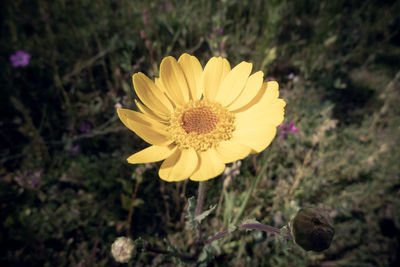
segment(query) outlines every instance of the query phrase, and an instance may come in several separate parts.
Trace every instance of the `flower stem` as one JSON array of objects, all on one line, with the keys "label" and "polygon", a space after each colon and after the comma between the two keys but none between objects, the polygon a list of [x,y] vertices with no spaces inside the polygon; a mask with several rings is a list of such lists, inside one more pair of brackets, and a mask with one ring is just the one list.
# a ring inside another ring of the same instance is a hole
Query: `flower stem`
[{"label": "flower stem", "polygon": [[269,232],[271,233],[280,234],[280,229],[279,229],[275,227],[258,223],[246,223],[248,224],[244,224],[240,226],[239,225],[239,229],[257,230],[259,230]]},{"label": "flower stem", "polygon": [[140,181],[136,180],[135,188],[133,193],[132,193],[130,205],[130,208],[127,220],[127,237],[130,237],[131,233],[131,225],[133,212],[134,208],[134,204],[138,190],[139,186],[139,182]]},{"label": "flower stem", "polygon": [[160,249],[161,248],[151,246],[147,241],[146,242],[142,248],[144,250],[148,252],[156,253],[157,254],[162,254],[177,257],[183,260],[187,260],[191,261],[196,259],[198,255],[196,254],[191,254],[176,252],[168,250]]},{"label": "flower stem", "polygon": [[[199,182],[198,193],[197,197],[197,201],[195,211],[195,217],[201,214],[202,213],[205,199],[206,184],[205,183],[207,182]],[[196,229],[197,240],[200,241],[201,237],[201,227],[200,223],[197,223],[197,231]]]},{"label": "flower stem", "polygon": [[225,230],[223,231],[222,231],[216,234],[210,238],[205,241],[204,242],[205,245],[208,244],[212,243],[214,241],[222,238],[231,232],[229,230]]},{"label": "flower stem", "polygon": [[[258,230],[267,232],[275,234],[281,235],[281,233],[280,229],[269,225],[265,225],[260,223],[247,223],[239,226],[238,229],[243,230]],[[225,230],[216,234],[210,238],[204,241],[204,245],[210,244],[214,241],[222,238],[229,234],[230,232],[229,230]],[[293,238],[290,234],[286,234],[288,235],[282,236],[286,239],[289,240],[293,240]]]},{"label": "flower stem", "polygon": [[256,178],[252,180],[252,183],[248,192],[241,206],[239,211],[236,215],[232,223],[234,225],[235,225],[239,222],[238,221],[243,214],[246,207],[248,203],[249,199],[252,194],[254,190],[258,185],[261,179],[262,175],[266,169],[269,161],[265,161],[263,165],[259,171],[258,172]]}]

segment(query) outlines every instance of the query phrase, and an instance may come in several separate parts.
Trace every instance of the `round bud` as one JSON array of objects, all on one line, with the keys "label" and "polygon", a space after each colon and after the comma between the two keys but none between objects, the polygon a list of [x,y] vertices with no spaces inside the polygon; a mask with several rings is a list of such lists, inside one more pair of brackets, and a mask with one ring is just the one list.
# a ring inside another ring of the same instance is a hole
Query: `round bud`
[{"label": "round bud", "polygon": [[292,222],[292,228],[295,242],[308,252],[310,250],[320,252],[328,248],[329,248],[334,235],[334,228],[332,223],[330,219],[327,215],[322,212],[315,209],[309,208],[305,208],[298,211]]},{"label": "round bud", "polygon": [[135,245],[132,239],[125,237],[118,237],[113,243],[111,247],[111,251],[113,258],[114,256],[115,261],[122,263],[126,263],[134,256],[135,250]]}]

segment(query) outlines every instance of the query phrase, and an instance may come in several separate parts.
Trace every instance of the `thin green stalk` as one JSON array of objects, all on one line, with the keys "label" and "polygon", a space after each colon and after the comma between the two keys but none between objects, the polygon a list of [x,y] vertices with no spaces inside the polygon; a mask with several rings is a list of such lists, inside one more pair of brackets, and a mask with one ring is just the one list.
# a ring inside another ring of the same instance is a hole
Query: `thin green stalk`
[{"label": "thin green stalk", "polygon": [[[237,228],[240,230],[257,230],[271,233],[276,234],[281,236],[287,240],[293,240],[293,238],[289,231],[286,235],[282,235],[280,229],[269,225],[265,225],[260,223],[246,223],[241,225]],[[231,233],[232,232],[228,229],[227,229],[216,234],[203,242],[204,245],[211,244],[213,241],[221,239]]]},{"label": "thin green stalk", "polygon": [[239,211],[236,215],[232,223],[234,225],[236,225],[243,214],[246,207],[248,203],[249,199],[252,194],[254,190],[258,185],[261,179],[262,175],[266,169],[267,166],[269,161],[267,160],[266,160],[261,168],[258,173],[255,179],[253,179],[251,186],[241,206]]},{"label": "thin green stalk", "polygon": [[[202,213],[205,199],[206,183],[207,182],[199,182],[198,192],[197,199],[196,207],[195,212],[195,217],[201,214]],[[201,238],[201,227],[199,223],[197,225],[197,238],[199,242]]]}]

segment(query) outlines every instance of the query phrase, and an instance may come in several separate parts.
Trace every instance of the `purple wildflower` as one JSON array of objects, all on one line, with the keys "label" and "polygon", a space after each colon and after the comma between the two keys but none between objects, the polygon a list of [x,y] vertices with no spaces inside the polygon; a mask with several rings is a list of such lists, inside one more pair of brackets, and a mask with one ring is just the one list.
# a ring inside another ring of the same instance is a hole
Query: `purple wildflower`
[{"label": "purple wildflower", "polygon": [[38,189],[41,186],[43,171],[41,168],[40,170],[30,171],[25,171],[21,173],[20,171],[16,172],[19,174],[15,177],[14,178],[15,182],[22,187],[34,189]]},{"label": "purple wildflower", "polygon": [[142,11],[142,19],[144,26],[147,26],[149,23],[149,13],[147,8],[144,8]]},{"label": "purple wildflower", "polygon": [[144,30],[140,30],[140,35],[142,39],[146,39],[146,34]]},{"label": "purple wildflower", "polygon": [[70,157],[75,156],[80,154],[80,151],[81,149],[79,144],[73,144],[69,149],[68,153]]},{"label": "purple wildflower", "polygon": [[21,176],[18,176],[14,177],[15,182],[19,183],[17,184],[20,185],[22,187],[24,185],[24,181],[25,181],[23,177]]},{"label": "purple wildflower", "polygon": [[220,45],[220,50],[223,51],[225,50],[226,42],[223,40]]},{"label": "purple wildflower", "polygon": [[88,133],[91,128],[91,125],[89,123],[85,122],[83,122],[80,127],[80,131],[83,133]]},{"label": "purple wildflower", "polygon": [[273,77],[269,77],[268,76],[267,81],[275,81],[277,80]]},{"label": "purple wildflower", "polygon": [[284,123],[279,126],[280,132],[279,137],[282,139],[286,139],[288,135],[290,132],[294,133],[298,133],[298,128],[293,125],[295,124],[291,121],[289,124],[289,125],[284,124]]},{"label": "purple wildflower", "polygon": [[218,32],[221,36],[224,32],[224,30],[221,26],[218,31]]},{"label": "purple wildflower", "polygon": [[10,60],[13,67],[17,67],[21,66],[22,67],[26,67],[29,63],[31,55],[21,50],[17,50],[16,53],[10,56]]},{"label": "purple wildflower", "polygon": [[173,6],[171,2],[167,0],[165,4],[167,12],[168,11],[169,11],[173,9]]},{"label": "purple wildflower", "polygon": [[298,132],[298,128],[293,125],[295,124],[291,121],[289,124],[289,131],[295,133],[297,133]]}]

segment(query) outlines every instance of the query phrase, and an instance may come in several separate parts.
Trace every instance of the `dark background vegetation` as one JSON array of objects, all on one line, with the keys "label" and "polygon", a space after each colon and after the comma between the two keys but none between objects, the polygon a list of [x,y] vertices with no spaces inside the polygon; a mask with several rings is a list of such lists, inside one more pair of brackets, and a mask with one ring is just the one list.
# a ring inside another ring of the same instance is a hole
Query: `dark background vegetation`
[{"label": "dark background vegetation", "polygon": [[[322,1],[318,0],[192,1],[65,0],[45,1],[4,0],[0,5],[1,56],[0,191],[0,266],[117,266],[110,255],[110,246],[116,237],[129,233],[132,238],[142,237],[165,249],[167,241],[186,252],[193,248],[193,234],[185,225],[187,198],[196,194],[197,182],[165,183],[157,177],[158,164],[134,166],[126,163],[126,157],[147,145],[122,125],[115,114],[118,106],[135,109],[131,75],[139,70],[152,77],[158,76],[158,66],[164,56],[179,57],[184,51],[197,56],[203,65],[212,55],[226,56],[233,65],[245,60],[280,82],[281,96],[287,101],[285,123],[293,121],[300,132],[277,138],[265,152],[243,160],[240,175],[231,179],[220,177],[209,182],[207,205],[221,203],[220,208],[203,223],[207,237],[224,228],[240,206],[256,169],[267,159],[270,164],[246,211],[246,216],[277,227],[284,226],[301,206],[314,205],[326,210],[334,220],[336,232],[331,248],[322,253],[307,252],[272,236],[256,232],[235,232],[208,264],[212,266],[386,266],[400,266],[400,179],[399,175],[400,93],[400,1],[354,0]],[[142,252],[135,257],[135,265],[177,265],[174,259]],[[8,57],[20,48],[32,55],[28,67],[13,68]],[[134,207],[131,221],[129,215],[130,206]]]}]

